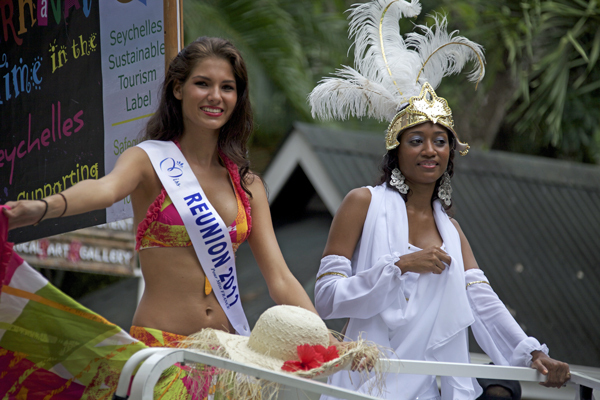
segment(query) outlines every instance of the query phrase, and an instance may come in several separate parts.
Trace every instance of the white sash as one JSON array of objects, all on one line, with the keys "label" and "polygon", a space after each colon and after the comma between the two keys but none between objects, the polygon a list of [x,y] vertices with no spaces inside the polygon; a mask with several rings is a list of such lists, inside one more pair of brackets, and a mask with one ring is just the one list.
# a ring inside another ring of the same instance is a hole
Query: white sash
[{"label": "white sash", "polygon": [[176,144],[170,141],[147,140],[137,145],[148,154],[155,171],[181,217],[191,240],[197,256],[219,302],[230,322],[238,334],[246,336],[250,335],[249,325],[241,304],[235,264],[235,257],[228,229],[217,212],[207,199],[196,177]]}]

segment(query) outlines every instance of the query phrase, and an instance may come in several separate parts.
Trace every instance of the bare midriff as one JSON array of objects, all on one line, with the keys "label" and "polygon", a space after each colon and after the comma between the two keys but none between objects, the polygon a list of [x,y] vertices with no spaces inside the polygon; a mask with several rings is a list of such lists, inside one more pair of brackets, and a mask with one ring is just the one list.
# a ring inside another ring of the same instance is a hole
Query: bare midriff
[{"label": "bare midriff", "polygon": [[205,274],[192,247],[175,247],[171,248],[149,248],[138,252],[145,283],[145,289],[133,319],[133,325],[137,326],[157,329],[186,336],[197,332],[205,328],[212,328],[227,331],[233,334],[234,330],[213,292],[206,296],[204,290]]}]

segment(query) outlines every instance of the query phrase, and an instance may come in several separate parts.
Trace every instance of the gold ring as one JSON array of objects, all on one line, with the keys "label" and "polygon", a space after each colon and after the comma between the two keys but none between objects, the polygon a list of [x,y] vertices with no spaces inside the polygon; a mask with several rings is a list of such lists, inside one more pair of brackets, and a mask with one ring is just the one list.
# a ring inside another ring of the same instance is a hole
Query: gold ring
[{"label": "gold ring", "polygon": [[568,379],[571,378],[571,375],[569,371],[566,375],[566,376]]}]

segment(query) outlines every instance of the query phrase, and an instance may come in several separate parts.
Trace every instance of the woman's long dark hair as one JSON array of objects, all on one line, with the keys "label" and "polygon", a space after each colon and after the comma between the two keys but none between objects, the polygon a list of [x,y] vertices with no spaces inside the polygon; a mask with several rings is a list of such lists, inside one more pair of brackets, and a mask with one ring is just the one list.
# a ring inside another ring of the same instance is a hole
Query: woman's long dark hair
[{"label": "woman's long dark hair", "polygon": [[[385,154],[379,168],[382,172],[378,184],[386,183],[390,185],[392,175],[392,171],[396,168],[399,168],[398,153],[398,146]],[[455,140],[454,135],[447,130],[450,150],[448,165],[446,171],[452,179],[453,175],[453,170],[454,164],[453,162],[455,154]],[[438,189],[441,183],[442,177],[440,177],[436,182],[431,201],[432,204],[438,197]],[[452,206],[452,202],[447,206],[442,200],[441,203],[445,210],[449,210]],[[408,194],[401,194],[401,195],[406,202]],[[400,132],[398,136],[402,134]],[[410,187],[409,192],[410,194]]]},{"label": "woman's long dark hair", "polygon": [[249,96],[247,68],[239,51],[228,40],[212,37],[200,37],[186,47],[171,61],[162,86],[160,103],[156,112],[148,122],[144,139],[161,140],[166,141],[179,139],[183,133],[184,128],[181,101],[175,98],[173,91],[174,87],[177,83],[182,84],[187,80],[194,67],[202,60],[208,57],[216,57],[226,60],[231,64],[236,81],[237,99],[235,107],[228,121],[220,130],[218,141],[218,147],[227,157],[237,165],[240,175],[242,188],[251,198],[251,194],[247,187],[249,183],[249,162],[247,158],[247,144],[249,137],[253,130],[253,116]]}]

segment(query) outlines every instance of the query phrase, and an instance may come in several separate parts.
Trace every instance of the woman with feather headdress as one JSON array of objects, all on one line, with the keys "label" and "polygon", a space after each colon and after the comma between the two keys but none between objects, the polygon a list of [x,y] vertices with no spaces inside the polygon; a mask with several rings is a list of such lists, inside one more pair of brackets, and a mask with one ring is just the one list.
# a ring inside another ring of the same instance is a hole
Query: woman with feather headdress
[{"label": "woman with feather headdress", "polygon": [[[315,292],[315,305],[322,318],[350,318],[345,333],[347,340],[354,340],[361,336],[393,350],[391,358],[469,363],[467,328],[471,326],[478,343],[497,365],[531,366],[547,376],[545,386],[560,387],[570,378],[569,365],[548,357],[548,348],[524,333],[494,292],[485,275],[479,268],[469,244],[457,221],[445,212],[452,206],[451,189],[455,150],[466,156],[469,146],[458,139],[450,107],[435,91],[444,76],[459,73],[468,62],[475,62],[475,67],[467,78],[477,84],[484,75],[484,54],[481,46],[453,32],[447,34],[445,17],[435,16],[433,27],[420,26],[403,38],[399,31],[399,18],[417,16],[422,8],[417,0],[377,0],[356,6],[351,10],[350,35],[355,45],[355,68],[344,67],[336,72],[337,77],[323,79],[308,97],[314,115],[324,119],[366,116],[390,122],[385,139],[387,152],[382,163],[382,176],[379,186],[354,189],[347,195],[334,218],[317,277]],[[441,377],[441,396],[434,376],[390,374],[386,379],[386,391],[379,396],[396,399],[475,399],[482,391],[472,378]],[[330,378],[330,383],[368,393],[376,379],[365,381],[358,375],[337,374]]]}]

